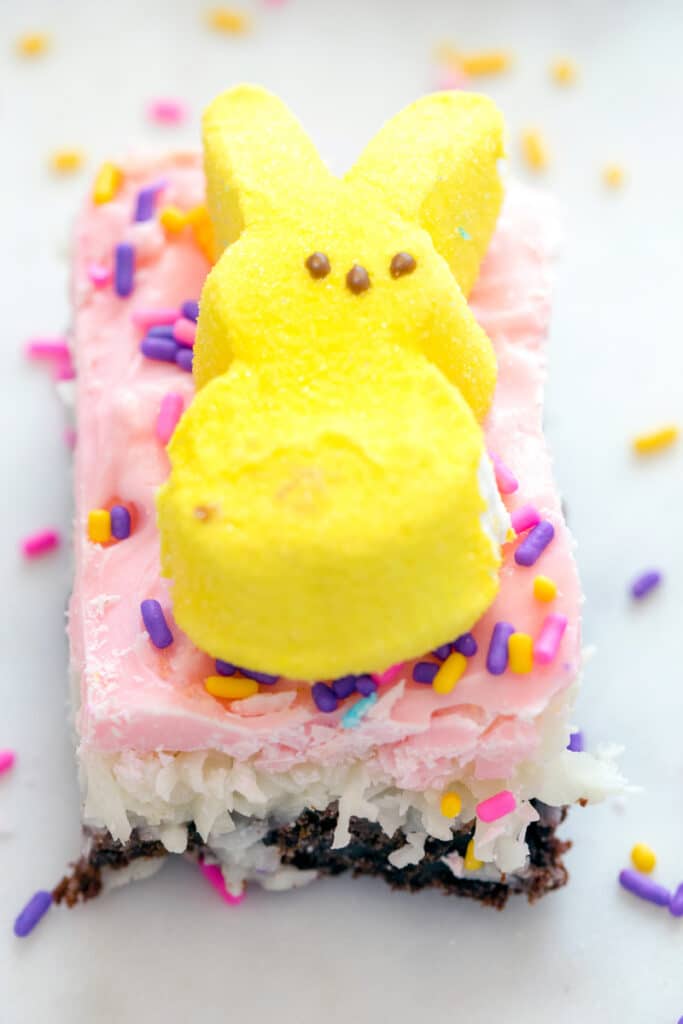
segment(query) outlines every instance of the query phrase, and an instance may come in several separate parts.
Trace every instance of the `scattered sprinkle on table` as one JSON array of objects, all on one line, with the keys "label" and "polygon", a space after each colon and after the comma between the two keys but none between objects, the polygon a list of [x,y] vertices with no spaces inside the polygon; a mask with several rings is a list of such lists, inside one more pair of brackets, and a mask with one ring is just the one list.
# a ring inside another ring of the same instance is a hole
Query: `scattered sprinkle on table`
[{"label": "scattered sprinkle on table", "polygon": [[632,583],[630,587],[630,592],[632,597],[637,600],[641,600],[661,584],[662,578],[661,572],[657,570],[648,570],[637,577]]},{"label": "scattered sprinkle on table", "polygon": [[74,148],[61,148],[53,152],[50,156],[50,166],[53,171],[58,174],[69,174],[77,171],[83,166],[84,158],[82,151]]},{"label": "scattered sprinkle on table", "polygon": [[341,727],[347,729],[357,727],[365,716],[376,702],[378,698],[376,693],[372,693],[367,696],[360,699],[343,714],[341,721]]},{"label": "scattered sprinkle on table", "polygon": [[623,869],[618,876],[619,883],[623,888],[642,899],[660,906],[669,907],[671,900],[671,893],[664,887],[654,882],[646,876],[633,869]]},{"label": "scattered sprinkle on table", "polygon": [[144,625],[152,644],[158,649],[164,649],[173,643],[173,635],[169,628],[162,608],[158,600],[152,599],[146,599],[141,602],[140,610]]},{"label": "scattered sprinkle on table", "polygon": [[48,50],[51,42],[50,37],[47,33],[38,31],[32,31],[22,34],[16,41],[16,50],[21,56],[33,58],[45,54]]},{"label": "scattered sprinkle on table", "polygon": [[117,194],[123,182],[123,174],[120,168],[111,162],[105,162],[99,169],[95,177],[92,194],[93,202],[97,205],[101,205],[109,202],[113,200]]},{"label": "scattered sprinkle on table", "polygon": [[509,622],[500,621],[495,624],[492,633],[486,663],[488,672],[493,675],[500,675],[504,673],[508,664],[508,645],[509,637],[515,632],[514,628]]},{"label": "scattered sprinkle on table", "polygon": [[521,136],[521,147],[522,155],[528,167],[535,171],[540,171],[546,169],[550,162],[549,153],[545,139],[539,130],[535,129],[526,129]]},{"label": "scattered sprinkle on table", "polygon": [[253,679],[235,676],[216,675],[207,677],[204,681],[205,690],[211,695],[220,699],[239,700],[253,696],[259,692],[259,684]]},{"label": "scattered sprinkle on table", "polygon": [[578,76],[578,69],[576,63],[569,58],[562,57],[554,60],[550,67],[550,74],[555,83],[559,85],[565,86],[574,84]]},{"label": "scattered sprinkle on table", "polygon": [[477,817],[482,821],[486,823],[490,823],[508,815],[516,809],[517,803],[514,794],[508,790],[503,790],[477,804],[476,811]]},{"label": "scattered sprinkle on table", "polygon": [[468,76],[474,77],[499,74],[509,70],[513,59],[511,51],[501,49],[485,49],[477,51],[462,52],[448,43],[442,43],[437,50],[437,59],[451,67],[462,71]]},{"label": "scattered sprinkle on table", "polygon": [[0,750],[0,775],[10,771],[14,765],[16,760],[16,752],[10,749]]},{"label": "scattered sprinkle on table", "polygon": [[543,552],[554,538],[555,532],[553,525],[547,520],[541,520],[527,535],[515,552],[514,559],[517,564],[524,567],[533,566],[538,560]]},{"label": "scattered sprinkle on table", "polygon": [[234,895],[227,890],[221,869],[218,864],[207,864],[203,861],[199,861],[198,866],[201,873],[226,903],[235,906],[240,904],[244,899],[246,894],[244,892],[238,895]]},{"label": "scattered sprinkle on table", "polygon": [[147,105],[146,112],[149,119],[157,123],[170,124],[178,124],[187,119],[188,113],[188,109],[185,103],[178,99],[167,97],[161,97],[151,100]]},{"label": "scattered sprinkle on table", "polygon": [[602,179],[605,186],[615,190],[619,188],[624,184],[625,174],[623,167],[616,163],[607,163],[602,170]]},{"label": "scattered sprinkle on table", "polygon": [[45,529],[36,532],[24,538],[21,543],[21,549],[25,558],[30,559],[39,557],[58,548],[61,542],[60,533],[54,529]]},{"label": "scattered sprinkle on table", "polygon": [[567,616],[560,614],[550,614],[545,618],[538,636],[534,644],[534,661],[540,665],[550,665],[557,655],[561,641],[568,624]]},{"label": "scattered sprinkle on table", "polygon": [[447,791],[442,795],[440,805],[441,814],[445,817],[451,819],[456,818],[460,815],[462,808],[462,801],[458,793],[451,791]]},{"label": "scattered sprinkle on table", "polygon": [[639,434],[633,438],[632,445],[635,451],[640,454],[648,454],[659,451],[672,445],[677,439],[679,435],[679,429],[676,425],[670,424],[652,431]]},{"label": "scattered sprinkle on table", "polygon": [[539,575],[534,578],[533,589],[533,593],[536,600],[545,603],[550,603],[557,597],[557,584],[550,578],[543,575]]},{"label": "scattered sprinkle on table", "polygon": [[655,869],[657,857],[654,851],[648,845],[641,843],[634,845],[631,851],[631,861],[633,865],[639,872],[647,874],[651,873]]},{"label": "scattered sprinkle on table", "polygon": [[210,27],[216,31],[228,34],[243,34],[250,28],[250,20],[246,14],[235,9],[227,7],[217,7],[207,11],[207,20]]},{"label": "scattered sprinkle on table", "polygon": [[69,348],[66,338],[61,336],[54,337],[41,337],[30,339],[26,342],[25,351],[28,358],[33,360],[50,359],[63,359],[69,357]]},{"label": "scattered sprinkle on table", "polygon": [[573,752],[583,752],[584,748],[584,737],[582,731],[579,730],[570,734],[569,742],[566,749]]},{"label": "scattered sprinkle on table", "polygon": [[88,512],[87,527],[87,534],[89,539],[92,543],[104,545],[109,543],[111,539],[111,517],[109,509],[93,509]]},{"label": "scattered sprinkle on table", "polygon": [[25,937],[29,935],[49,909],[52,903],[52,896],[50,892],[44,891],[38,891],[31,898],[17,917],[14,923],[14,934],[18,937]]},{"label": "scattered sprinkle on table", "polygon": [[433,680],[432,686],[434,691],[441,695],[449,694],[454,688],[463,675],[467,667],[467,658],[461,653],[455,651],[443,662]]},{"label": "scattered sprinkle on table", "polygon": [[533,667],[533,644],[532,637],[528,634],[521,632],[515,632],[509,636],[508,643],[509,667],[513,674],[526,674],[530,673]]}]

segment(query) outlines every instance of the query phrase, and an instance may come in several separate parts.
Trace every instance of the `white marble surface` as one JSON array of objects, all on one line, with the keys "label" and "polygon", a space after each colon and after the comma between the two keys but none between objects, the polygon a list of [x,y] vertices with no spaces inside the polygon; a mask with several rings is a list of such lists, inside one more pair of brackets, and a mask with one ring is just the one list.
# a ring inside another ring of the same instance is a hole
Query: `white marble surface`
[{"label": "white marble surface", "polygon": [[[683,923],[618,891],[615,878],[634,840],[649,841],[660,854],[659,878],[671,885],[683,879],[683,677],[681,662],[683,449],[638,465],[628,452],[629,436],[663,420],[682,418],[683,344],[680,325],[683,151],[681,137],[683,12],[680,3],[611,0],[550,4],[537,0],[363,0],[293,0],[276,10],[254,0],[255,31],[233,40],[207,33],[191,0],[119,0],[117,5],[73,0],[3,0],[0,75],[3,312],[0,420],[3,479],[0,745],[19,749],[17,770],[0,781],[0,1015],[2,1024],[219,1021],[286,1022],[442,1021],[611,1022],[674,1024],[683,1013]],[[566,204],[568,233],[554,322],[547,424],[575,535],[587,598],[585,636],[597,649],[577,712],[591,745],[610,739],[625,743],[624,770],[646,791],[626,804],[574,812],[567,832],[574,838],[571,885],[534,908],[515,902],[501,915],[435,895],[394,895],[379,882],[338,880],[285,895],[253,893],[240,909],[225,909],[189,865],[168,866],[157,878],[73,913],[53,911],[31,938],[20,943],[10,934],[13,916],[36,887],[50,887],[78,848],[77,790],[65,715],[65,650],[62,613],[70,581],[67,552],[27,566],[16,555],[20,536],[52,522],[68,528],[70,513],[68,461],[62,439],[62,413],[47,376],[22,361],[21,343],[28,335],[58,331],[67,323],[67,244],[72,213],[98,161],[140,143],[158,146],[196,140],[198,113],[213,93],[240,79],[261,80],[291,101],[334,166],[342,169],[385,117],[434,84],[432,47],[446,37],[470,47],[509,45],[518,57],[514,72],[489,84],[516,136],[521,126],[535,122],[547,132],[556,160],[546,180]],[[144,100],[164,92],[188,99],[194,118],[181,129],[149,126],[142,115]],[[44,169],[51,147],[82,144],[89,157],[88,174],[57,182]],[[13,36],[30,27],[52,29],[56,47],[43,61],[21,62],[10,53]],[[642,607],[630,606],[625,589],[631,577],[650,564],[665,568],[667,584]],[[548,61],[563,52],[577,58],[582,74],[577,88],[560,91],[547,80]],[[630,181],[621,194],[606,195],[599,182],[600,166],[610,158],[624,162]]]}]

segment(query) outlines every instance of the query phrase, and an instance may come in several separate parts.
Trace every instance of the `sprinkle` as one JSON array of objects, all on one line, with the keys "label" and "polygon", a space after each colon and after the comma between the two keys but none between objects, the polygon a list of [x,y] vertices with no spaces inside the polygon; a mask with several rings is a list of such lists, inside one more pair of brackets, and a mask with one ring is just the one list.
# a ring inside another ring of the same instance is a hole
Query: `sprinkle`
[{"label": "sprinkle", "polygon": [[575,62],[568,58],[558,58],[551,64],[550,71],[551,76],[556,84],[565,86],[573,84],[576,80],[578,74],[578,70]]},{"label": "sprinkle", "polygon": [[141,602],[140,609],[144,625],[154,646],[159,649],[164,649],[173,643],[173,636],[168,626],[162,607],[156,599],[146,599]]},{"label": "sprinkle", "polygon": [[584,737],[582,731],[579,730],[570,734],[569,742],[566,749],[575,752],[583,752],[584,748]]},{"label": "sprinkle", "polygon": [[221,659],[215,659],[215,668],[218,675],[225,676],[229,676],[234,675],[237,670],[235,665]]},{"label": "sprinkle", "polygon": [[93,263],[88,266],[87,273],[90,281],[98,288],[104,287],[109,284],[112,278],[112,272],[106,265]]},{"label": "sprinkle", "polygon": [[21,543],[21,549],[25,558],[30,559],[38,557],[55,549],[60,545],[61,538],[59,532],[53,529],[47,529],[37,532],[23,539]]},{"label": "sprinkle", "polygon": [[240,668],[239,670],[243,676],[258,683],[266,685],[272,685],[278,682],[279,676],[257,671]]},{"label": "sprinkle", "polygon": [[311,695],[316,706],[321,712],[330,713],[336,710],[338,706],[338,700],[331,687],[322,682],[317,682],[311,688]]},{"label": "sprinkle", "polygon": [[238,905],[244,900],[246,893],[242,893],[239,895],[234,895],[227,890],[222,872],[219,865],[215,864],[208,864],[200,860],[198,863],[199,870],[209,883],[218,893],[225,902],[234,906]]},{"label": "sprinkle", "polygon": [[16,759],[16,755],[14,751],[9,749],[0,750],[0,774],[8,772],[13,766]]},{"label": "sprinkle", "polygon": [[466,657],[472,657],[477,653],[478,647],[477,642],[473,635],[469,632],[463,634],[456,639],[453,645],[454,650],[462,654]]},{"label": "sprinkle", "polygon": [[16,48],[20,55],[26,57],[34,57],[43,55],[49,49],[50,41],[50,37],[47,33],[36,31],[23,33],[16,41]]},{"label": "sprinkle", "polygon": [[183,230],[189,223],[188,214],[176,207],[172,206],[167,206],[160,211],[159,220],[163,228],[168,232],[172,234],[176,234]]},{"label": "sprinkle", "polygon": [[625,889],[643,899],[660,906],[669,906],[671,901],[671,893],[662,886],[655,883],[650,879],[636,871],[631,869],[623,869],[618,876],[620,885]]},{"label": "sprinkle", "polygon": [[421,661],[414,666],[412,673],[413,680],[417,683],[432,684],[440,668],[440,666],[433,662]]},{"label": "sprinkle", "polygon": [[527,535],[517,549],[514,556],[516,564],[527,567],[533,566],[554,537],[555,531],[553,525],[547,520],[541,520]]},{"label": "sprinkle", "polygon": [[653,431],[636,435],[632,442],[633,447],[638,454],[647,454],[664,449],[674,443],[678,437],[679,433],[679,428],[675,425],[667,425]]},{"label": "sprinkle", "polygon": [[245,14],[231,8],[225,7],[218,7],[207,12],[207,20],[210,27],[216,31],[222,32],[228,34],[243,34],[248,30],[250,23],[249,18]]},{"label": "sprinkle", "polygon": [[115,256],[114,260],[115,266],[114,276],[115,288],[116,293],[122,297],[126,297],[132,293],[134,284],[135,256],[135,251],[132,245],[126,242],[118,244],[115,248]]},{"label": "sprinkle", "polygon": [[464,72],[470,76],[498,74],[508,70],[512,62],[512,56],[508,51],[500,50],[488,50],[461,55],[459,62]]},{"label": "sprinkle", "polygon": [[540,514],[536,508],[532,505],[525,505],[511,512],[511,519],[512,527],[517,535],[528,530],[537,525],[540,521]]},{"label": "sprinkle", "polygon": [[143,340],[140,346],[140,350],[145,357],[151,360],[174,363],[175,362],[179,347],[175,341],[171,338],[160,337],[155,335],[148,334]]},{"label": "sprinkle", "polygon": [[181,310],[182,316],[190,320],[197,321],[199,314],[199,303],[195,300],[187,300],[181,304]]},{"label": "sprinkle", "polygon": [[111,530],[112,536],[118,540],[123,540],[129,538],[131,531],[131,517],[128,508],[122,505],[113,505],[110,510],[110,514]]},{"label": "sprinkle", "polygon": [[607,163],[602,170],[602,179],[605,186],[612,189],[618,189],[623,185],[625,178],[625,173],[623,167],[615,163]]},{"label": "sprinkle", "polygon": [[634,599],[639,600],[646,596],[662,582],[662,573],[656,570],[649,570],[635,579],[631,585],[630,590],[631,594]]},{"label": "sprinkle", "polygon": [[18,937],[26,937],[36,926],[49,909],[52,903],[52,896],[50,892],[44,891],[38,891],[31,898],[15,920],[14,925],[14,934]]},{"label": "sprinkle", "polygon": [[443,664],[439,668],[438,672],[433,681],[432,685],[435,692],[441,695],[446,695],[452,691],[462,676],[467,666],[467,658],[458,652],[453,652]]},{"label": "sprinkle", "polygon": [[548,166],[549,160],[549,156],[546,143],[541,133],[534,129],[527,129],[522,133],[521,140],[522,154],[524,159],[529,167],[534,170],[543,170]]},{"label": "sprinkle", "polygon": [[106,544],[110,542],[111,538],[111,517],[108,509],[94,509],[89,511],[87,523],[87,534],[90,541],[100,544]]},{"label": "sprinkle", "polygon": [[200,205],[188,211],[188,221],[191,225],[194,242],[210,264],[214,263],[219,255],[216,244],[212,220],[205,205]]},{"label": "sprinkle", "polygon": [[500,675],[504,673],[507,667],[508,661],[508,641],[510,636],[515,632],[514,627],[509,623],[502,620],[495,624],[493,629],[486,662],[487,669],[490,674],[496,675]]},{"label": "sprinkle", "polygon": [[[683,883],[681,883],[672,897],[669,908],[671,914],[676,917],[683,917]],[[683,1024],[683,1019],[682,1017],[678,1024]]]},{"label": "sprinkle", "polygon": [[511,471],[496,454],[488,453],[493,465],[496,482],[499,490],[501,494],[509,494],[515,492],[519,486],[517,479]]},{"label": "sprinkle", "polygon": [[517,804],[515,796],[511,791],[503,790],[491,797],[477,804],[476,811],[477,817],[482,821],[486,823],[491,823],[513,812],[516,808]]},{"label": "sprinkle", "polygon": [[134,220],[137,222],[144,222],[153,219],[157,200],[160,191],[164,189],[167,184],[165,180],[161,180],[139,190],[136,199],[136,206]]},{"label": "sprinkle", "polygon": [[527,674],[532,671],[533,663],[533,641],[529,634],[519,632],[515,632],[509,636],[508,643],[509,667],[514,674]]},{"label": "sprinkle", "polygon": [[469,840],[466,850],[464,861],[464,866],[467,871],[475,871],[479,869],[483,866],[483,862],[476,857],[474,847],[474,838]]},{"label": "sprinkle", "polygon": [[560,614],[550,614],[545,618],[538,637],[534,645],[534,659],[537,664],[548,665],[553,661],[557,654],[561,640],[568,623],[567,617]]},{"label": "sprinkle", "polygon": [[93,202],[97,205],[108,203],[115,198],[123,182],[123,174],[120,168],[111,162],[105,162],[97,172],[93,186],[92,196]]},{"label": "sprinkle", "polygon": [[147,330],[147,337],[160,337],[169,339],[173,339],[173,327],[172,323],[160,324],[158,323]]},{"label": "sprinkle", "polygon": [[156,425],[156,434],[159,441],[165,445],[169,442],[183,411],[184,403],[183,396],[177,393],[169,392],[162,399]]},{"label": "sprinkle", "polygon": [[340,700],[347,699],[350,695],[356,691],[356,677],[353,675],[348,675],[334,680],[331,685],[332,690],[335,696]]},{"label": "sprinkle", "polygon": [[379,686],[393,682],[399,678],[405,668],[405,662],[397,663],[380,673],[372,673],[371,677]]},{"label": "sprinkle", "polygon": [[193,362],[193,349],[182,346],[179,346],[176,354],[175,361],[179,368],[186,372],[192,372]]},{"label": "sprinkle", "polygon": [[55,379],[59,381],[64,380],[70,380],[75,378],[75,370],[69,351],[65,355],[60,357],[56,360],[54,372]]},{"label": "sprinkle", "polygon": [[463,240],[470,241],[472,237],[463,227],[457,226],[456,230],[460,236]]},{"label": "sprinkle", "polygon": [[433,650],[432,654],[441,661],[443,661],[447,658],[451,651],[452,647],[453,646],[449,643],[440,646]]},{"label": "sprinkle", "polygon": [[82,166],[84,159],[83,154],[80,150],[73,148],[63,148],[54,151],[50,157],[50,165],[53,171],[60,174],[68,174],[78,171]]},{"label": "sprinkle", "polygon": [[440,805],[441,814],[445,817],[451,819],[456,818],[460,815],[462,807],[462,801],[458,793],[451,791],[447,791],[442,795]]},{"label": "sprinkle", "polygon": [[176,124],[180,123],[186,119],[188,115],[188,109],[185,103],[180,100],[168,97],[154,99],[149,102],[146,109],[147,117],[151,120],[159,123],[172,124]]},{"label": "sprinkle", "polygon": [[259,692],[259,685],[256,680],[240,677],[227,677],[220,675],[206,677],[204,681],[205,690],[211,695],[220,699],[239,700],[253,696]]},{"label": "sprinkle", "polygon": [[633,865],[639,872],[647,874],[651,873],[656,865],[657,858],[653,850],[647,844],[639,843],[634,845],[631,851],[631,860]]},{"label": "sprinkle", "polygon": [[358,726],[363,718],[377,701],[377,693],[373,693],[359,700],[343,714],[341,721],[341,726],[346,729]]},{"label": "sprinkle", "polygon": [[139,308],[131,311],[131,319],[133,323],[140,327],[147,328],[162,326],[167,327],[172,327],[177,318],[177,312],[171,308]]},{"label": "sprinkle", "polygon": [[370,675],[360,675],[356,681],[356,688],[359,693],[364,696],[368,696],[377,691],[377,685]]},{"label": "sprinkle", "polygon": [[197,327],[196,322],[184,317],[182,317],[175,320],[173,327],[173,337],[178,343],[191,348],[195,343]]},{"label": "sprinkle", "polygon": [[535,577],[533,585],[533,593],[536,600],[546,603],[552,602],[555,598],[557,594],[557,584],[550,578],[543,575],[539,575]]},{"label": "sprinkle", "polygon": [[28,358],[36,360],[42,359],[65,358],[69,356],[69,349],[66,339],[62,337],[44,337],[32,339],[26,342],[25,351]]}]

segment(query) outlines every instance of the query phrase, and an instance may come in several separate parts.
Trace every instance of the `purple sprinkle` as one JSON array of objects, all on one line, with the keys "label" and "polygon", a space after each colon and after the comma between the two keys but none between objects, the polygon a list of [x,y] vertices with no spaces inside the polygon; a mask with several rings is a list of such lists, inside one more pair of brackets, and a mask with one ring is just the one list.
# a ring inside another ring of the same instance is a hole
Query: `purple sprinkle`
[{"label": "purple sprinkle", "polygon": [[171,338],[154,336],[147,335],[141,343],[140,348],[142,354],[151,360],[175,363],[179,347],[177,343]]},{"label": "purple sprinkle", "polygon": [[169,646],[173,641],[173,636],[168,626],[160,603],[154,599],[146,599],[141,602],[140,609],[144,625],[154,646],[159,649],[163,649]]},{"label": "purple sprinkle", "polygon": [[47,891],[38,891],[31,898],[17,917],[14,923],[14,934],[18,937],[25,937],[33,930],[51,906],[52,902],[52,894]]},{"label": "purple sprinkle", "polygon": [[413,680],[418,683],[431,684],[439,671],[440,666],[432,662],[422,661],[416,664],[413,669],[412,676]]},{"label": "purple sprinkle", "polygon": [[261,684],[268,685],[272,685],[276,683],[280,677],[279,676],[241,668],[239,670],[242,675]]},{"label": "purple sprinkle", "polygon": [[448,657],[451,651],[451,644],[447,643],[440,646],[433,650],[432,654],[440,660],[443,661]]},{"label": "purple sprinkle", "polygon": [[676,917],[683,917],[683,883],[681,883],[672,897],[669,908],[671,914]]},{"label": "purple sprinkle", "polygon": [[584,749],[584,737],[582,731],[578,731],[570,734],[569,742],[566,749],[575,752],[582,752]]},{"label": "purple sprinkle", "polygon": [[196,322],[199,314],[199,303],[195,300],[187,300],[180,306],[182,315],[187,318]]},{"label": "purple sprinkle", "polygon": [[154,325],[148,328],[147,333],[147,337],[152,337],[173,338],[173,331],[174,329],[172,324],[168,325]]},{"label": "purple sprinkle", "polygon": [[644,597],[661,583],[662,577],[661,571],[651,570],[642,574],[634,580],[631,586],[631,594],[633,598],[638,600]]},{"label": "purple sprinkle", "polygon": [[122,297],[127,297],[132,293],[134,281],[135,259],[135,251],[133,246],[129,243],[120,243],[115,248],[115,262],[114,278],[115,290],[118,295]]},{"label": "purple sprinkle", "polygon": [[343,700],[349,697],[356,689],[356,675],[348,675],[334,680],[331,685],[333,693],[339,700]]},{"label": "purple sprinkle", "polygon": [[217,673],[222,676],[231,676],[235,674],[236,670],[236,666],[229,662],[219,659],[215,659],[215,669]]},{"label": "purple sprinkle", "polygon": [[473,656],[477,653],[478,647],[477,642],[473,635],[469,632],[463,634],[456,639],[453,645],[454,650],[459,653],[468,658]]},{"label": "purple sprinkle", "polygon": [[487,656],[486,666],[490,674],[496,675],[500,675],[505,672],[508,664],[508,641],[510,636],[515,631],[513,626],[509,623],[504,621],[499,621],[494,627]]},{"label": "purple sprinkle", "polygon": [[328,713],[335,711],[338,706],[338,701],[332,689],[326,684],[322,682],[317,682],[311,687],[311,692],[314,702],[319,710]]},{"label": "purple sprinkle", "polygon": [[153,218],[155,212],[156,202],[158,194],[166,185],[166,181],[162,180],[154,183],[140,190],[137,195],[136,208],[134,220],[137,222],[147,221]]},{"label": "purple sprinkle", "polygon": [[666,907],[670,905],[672,897],[670,892],[641,873],[632,869],[623,869],[619,875],[619,882],[622,887],[641,898],[660,906]]},{"label": "purple sprinkle", "polygon": [[111,533],[116,539],[121,540],[129,538],[131,530],[131,517],[128,510],[125,506],[115,505],[110,508]]},{"label": "purple sprinkle", "polygon": [[185,346],[178,346],[178,350],[175,356],[175,361],[181,369],[187,372],[192,372],[193,358],[193,349]]},{"label": "purple sprinkle", "polygon": [[553,525],[547,520],[542,520],[528,533],[515,552],[515,560],[517,564],[527,567],[534,565],[540,556],[553,539],[555,532]]},{"label": "purple sprinkle", "polygon": [[364,696],[369,696],[377,691],[377,685],[370,675],[362,675],[356,678],[356,688],[359,693]]}]

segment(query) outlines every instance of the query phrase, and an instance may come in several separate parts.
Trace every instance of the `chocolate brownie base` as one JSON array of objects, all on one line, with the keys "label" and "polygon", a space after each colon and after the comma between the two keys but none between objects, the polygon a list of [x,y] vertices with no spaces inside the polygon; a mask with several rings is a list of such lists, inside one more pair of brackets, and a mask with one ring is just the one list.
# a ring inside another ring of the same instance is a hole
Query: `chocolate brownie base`
[{"label": "chocolate brownie base", "polygon": [[[457,896],[466,896],[498,909],[503,908],[510,894],[523,893],[532,903],[546,893],[567,884],[568,874],[562,859],[571,844],[556,837],[556,830],[566,816],[567,811],[536,804],[541,819],[528,827],[526,838],[529,848],[529,863],[525,873],[490,882],[473,878],[456,878],[442,858],[454,852],[463,856],[473,831],[473,822],[464,827],[448,841],[427,838],[423,859],[418,863],[398,869],[389,863],[387,856],[404,845],[405,837],[401,830],[388,838],[378,824],[352,817],[350,825],[351,841],[344,849],[331,849],[338,807],[332,803],[324,812],[306,810],[293,823],[272,829],[264,838],[264,844],[278,847],[282,863],[304,870],[315,870],[322,874],[336,875],[349,870],[355,875],[373,875],[381,877],[393,887],[410,891],[433,887]],[[103,871],[127,868],[140,859],[157,859],[168,855],[161,841],[143,839],[136,830],[125,844],[114,840],[107,830],[86,830],[86,851],[52,893],[55,903],[65,902],[69,907],[98,895],[103,886]],[[186,857],[215,860],[210,847],[201,839],[194,826],[189,825]]]}]

